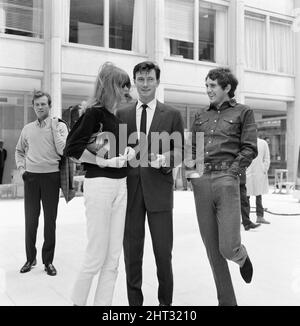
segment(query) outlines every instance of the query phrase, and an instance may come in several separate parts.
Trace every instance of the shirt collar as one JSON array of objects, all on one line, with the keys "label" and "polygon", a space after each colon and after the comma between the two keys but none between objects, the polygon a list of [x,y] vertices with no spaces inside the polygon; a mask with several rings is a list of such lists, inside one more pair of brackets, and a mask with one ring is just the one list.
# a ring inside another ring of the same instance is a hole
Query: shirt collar
[{"label": "shirt collar", "polygon": [[50,123],[51,117],[49,116],[40,123],[38,119],[36,121],[36,125],[41,128],[45,128],[44,127],[49,125]]},{"label": "shirt collar", "polygon": [[[219,109],[220,110],[224,110],[230,107],[234,107],[238,104],[237,103],[235,98],[231,98],[229,101],[225,101],[221,106]],[[218,110],[216,106],[212,104],[211,104],[208,109],[209,110],[213,109],[214,110]]]},{"label": "shirt collar", "polygon": [[138,99],[137,107],[136,105],[137,110],[139,109],[143,109],[140,107],[144,104],[148,104],[147,105],[151,110],[155,110],[157,104],[157,100],[155,99],[154,99],[148,103],[144,103],[139,100]]}]

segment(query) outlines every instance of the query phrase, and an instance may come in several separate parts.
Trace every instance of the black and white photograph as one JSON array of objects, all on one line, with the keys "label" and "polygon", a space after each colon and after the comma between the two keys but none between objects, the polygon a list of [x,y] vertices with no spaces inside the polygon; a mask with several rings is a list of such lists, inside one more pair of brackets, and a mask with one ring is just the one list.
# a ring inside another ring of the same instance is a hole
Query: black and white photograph
[{"label": "black and white photograph", "polygon": [[75,311],[84,307],[102,307],[96,320],[134,323],[139,320],[200,320],[200,309],[221,306],[256,307],[297,307],[300,303],[300,0],[0,0],[0,307],[71,307]]}]

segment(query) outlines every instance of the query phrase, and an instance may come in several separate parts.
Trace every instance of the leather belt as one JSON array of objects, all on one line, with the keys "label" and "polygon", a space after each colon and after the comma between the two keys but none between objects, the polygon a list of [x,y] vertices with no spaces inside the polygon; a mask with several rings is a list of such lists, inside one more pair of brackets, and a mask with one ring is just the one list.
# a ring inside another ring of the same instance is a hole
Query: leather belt
[{"label": "leather belt", "polygon": [[233,162],[232,161],[228,162],[229,161],[223,161],[225,162],[215,163],[204,163],[204,172],[217,171],[227,171],[225,170],[229,169]]}]

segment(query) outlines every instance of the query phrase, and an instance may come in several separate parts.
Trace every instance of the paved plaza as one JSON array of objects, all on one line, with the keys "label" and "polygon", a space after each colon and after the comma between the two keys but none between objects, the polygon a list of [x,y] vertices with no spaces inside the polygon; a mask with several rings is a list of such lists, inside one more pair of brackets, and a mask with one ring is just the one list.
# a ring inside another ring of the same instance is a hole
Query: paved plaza
[{"label": "paved plaza", "polygon": [[[67,205],[62,197],[60,201],[57,225],[57,243],[54,264],[58,271],[58,275],[54,277],[49,276],[44,272],[41,260],[41,250],[43,238],[43,215],[40,219],[37,244],[38,252],[37,265],[30,273],[20,274],[19,270],[25,261],[24,240],[24,216],[22,199],[0,199],[0,306],[71,306],[70,293],[83,256],[86,242],[83,197],[77,197]],[[242,306],[300,306],[300,203],[290,194],[273,194],[271,189],[269,194],[264,196],[264,206],[279,216],[266,213],[265,217],[272,224],[259,226],[256,230],[246,231],[242,228],[242,242],[246,246],[254,267],[254,276],[251,284],[245,284],[240,275],[238,265],[229,262],[238,304]],[[173,268],[174,274],[174,295],[173,306],[217,306],[216,292],[210,268],[198,228],[192,191],[175,191]],[[155,265],[149,233],[147,228],[144,257],[143,277],[144,305],[157,306],[157,282]],[[127,306],[124,263],[123,256],[121,257],[113,304],[120,306]],[[88,298],[88,305],[92,305],[92,298]],[[255,214],[251,213],[252,221],[255,221]],[[94,283],[91,291],[95,290]],[[294,216],[285,214],[299,214]]]}]

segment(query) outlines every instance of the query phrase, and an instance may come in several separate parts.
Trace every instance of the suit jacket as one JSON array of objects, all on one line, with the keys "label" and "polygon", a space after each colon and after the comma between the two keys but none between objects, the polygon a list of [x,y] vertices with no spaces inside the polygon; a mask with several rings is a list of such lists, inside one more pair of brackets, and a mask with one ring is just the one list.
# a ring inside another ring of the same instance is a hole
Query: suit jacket
[{"label": "suit jacket", "polygon": [[6,149],[2,148],[2,151],[0,148],[0,168],[4,168],[6,157],[7,159],[7,153]]},{"label": "suit jacket", "polygon": [[[60,176],[60,187],[67,203],[75,197],[75,190],[73,187],[73,178],[74,164],[70,158],[62,154],[61,159],[59,164]],[[65,123],[68,128],[68,125],[64,120],[60,119],[59,118],[59,122],[61,122]]]},{"label": "suit jacket", "polygon": [[65,200],[67,203],[75,197],[75,190],[73,187],[73,176],[74,164],[70,158],[66,156],[62,156],[61,159],[59,167],[60,167],[60,187],[64,196]]},{"label": "suit jacket", "polygon": [[[159,142],[158,150],[153,154],[165,154],[167,162],[170,162],[169,166],[163,168],[157,169],[150,167],[131,167],[129,162],[127,181],[128,193],[128,202],[127,207],[129,211],[134,205],[135,194],[139,180],[141,182],[145,201],[146,209],[152,212],[169,211],[173,209],[173,185],[172,168],[181,163],[183,158],[184,132],[183,121],[179,111],[167,105],[161,103],[158,101],[148,135],[148,156],[154,150],[151,146],[151,133],[156,132],[160,133],[165,132],[169,134],[176,132],[180,135],[180,142],[176,141],[170,142],[170,146],[168,150],[164,152],[163,142]],[[117,111],[116,116],[127,125],[127,139],[133,133],[137,132],[136,123],[136,103],[133,103],[128,106]],[[128,143],[128,146],[135,147],[138,143],[132,144]]]}]

